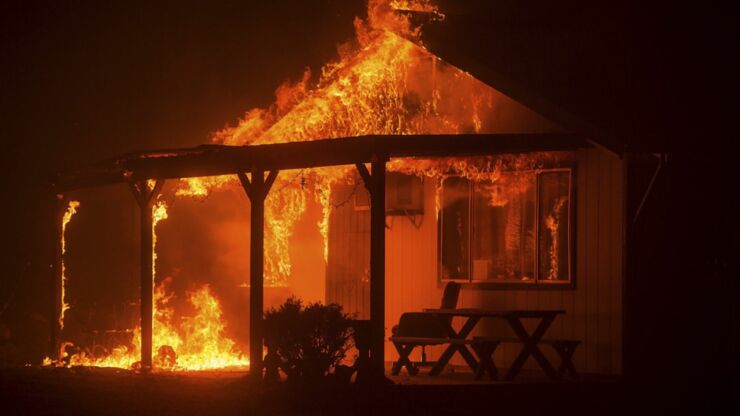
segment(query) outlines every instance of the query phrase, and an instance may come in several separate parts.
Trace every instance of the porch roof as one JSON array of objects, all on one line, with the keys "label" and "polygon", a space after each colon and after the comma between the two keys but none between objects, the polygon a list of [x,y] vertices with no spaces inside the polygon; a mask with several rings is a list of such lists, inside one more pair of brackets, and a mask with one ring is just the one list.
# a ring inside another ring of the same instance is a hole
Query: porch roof
[{"label": "porch roof", "polygon": [[54,180],[54,191],[61,192],[137,180],[183,178],[234,174],[248,172],[255,166],[266,171],[368,163],[375,158],[463,156],[541,151],[571,150],[590,145],[585,136],[573,134],[548,134],[389,135],[374,135],[271,144],[242,146],[208,145],[186,148],[133,152],[72,171],[61,173]]}]

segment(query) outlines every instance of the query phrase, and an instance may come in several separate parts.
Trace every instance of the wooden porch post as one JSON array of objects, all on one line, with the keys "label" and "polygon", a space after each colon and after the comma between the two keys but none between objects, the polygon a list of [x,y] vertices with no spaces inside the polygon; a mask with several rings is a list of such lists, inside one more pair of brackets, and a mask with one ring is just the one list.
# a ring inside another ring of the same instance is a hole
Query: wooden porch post
[{"label": "wooden porch post", "polygon": [[154,187],[150,190],[146,180],[128,183],[140,209],[140,296],[141,312],[140,316],[141,328],[141,367],[145,372],[152,368],[152,333],[153,305],[153,249],[152,208],[155,194],[157,196],[164,184],[164,180],[156,180]]},{"label": "wooden porch post", "polygon": [[271,186],[277,176],[278,171],[270,171],[266,180],[264,176],[264,169],[254,166],[251,172],[251,181],[244,173],[239,173],[238,176],[251,203],[250,218],[250,308],[249,326],[250,376],[255,381],[261,380],[263,365],[263,298],[264,260],[264,202]]},{"label": "wooden porch post", "polygon": [[370,230],[370,315],[371,321],[370,338],[370,366],[373,374],[382,376],[384,372],[385,308],[385,181],[387,156],[374,154],[371,163],[371,173],[367,170],[364,164],[356,165],[370,194]]},{"label": "wooden porch post", "polygon": [[386,158],[375,155],[371,163],[372,175],[371,210],[370,265],[371,296],[370,305],[371,327],[371,363],[374,373],[382,375],[384,371],[385,303],[385,192]]}]

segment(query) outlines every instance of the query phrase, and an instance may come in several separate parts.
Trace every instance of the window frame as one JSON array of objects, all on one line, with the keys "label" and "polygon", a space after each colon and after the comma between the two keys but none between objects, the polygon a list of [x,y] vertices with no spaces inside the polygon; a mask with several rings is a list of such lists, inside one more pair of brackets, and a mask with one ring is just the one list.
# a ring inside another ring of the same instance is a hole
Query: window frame
[{"label": "window frame", "polygon": [[[469,201],[469,216],[470,214],[468,237],[468,279],[447,279],[443,277],[442,253],[443,241],[442,207],[440,205],[437,217],[437,282],[440,287],[450,281],[459,282],[464,288],[491,290],[574,290],[576,286],[576,231],[575,227],[576,217],[576,194],[575,177],[577,172],[575,164],[568,163],[557,167],[524,170],[519,172],[533,171],[535,175],[535,212],[534,259],[535,267],[534,274],[535,278],[530,281],[521,281],[507,280],[502,282],[473,280],[474,272],[473,266],[474,260],[472,253],[474,233],[473,225],[473,182],[471,181],[468,195]],[[569,172],[568,204],[569,208],[568,245],[569,252],[568,261],[569,279],[565,281],[553,281],[539,278],[540,228],[539,208],[540,204],[540,175],[544,172]],[[440,192],[444,193],[444,186],[441,179],[439,184]],[[444,197],[442,193],[439,197],[442,201]],[[461,175],[448,175],[452,177]]]}]

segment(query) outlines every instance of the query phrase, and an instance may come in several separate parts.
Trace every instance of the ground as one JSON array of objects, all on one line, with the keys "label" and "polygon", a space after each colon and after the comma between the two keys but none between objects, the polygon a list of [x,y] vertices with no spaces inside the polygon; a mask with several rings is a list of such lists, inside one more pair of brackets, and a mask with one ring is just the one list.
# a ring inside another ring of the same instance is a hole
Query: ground
[{"label": "ground", "polygon": [[292,387],[282,384],[269,388],[259,388],[249,383],[244,373],[151,374],[144,375],[122,370],[81,368],[77,369],[26,368],[0,370],[0,415],[63,414],[135,415],[139,414],[174,415],[195,414],[199,415],[222,414],[256,415],[273,414],[345,415],[368,414],[388,415],[397,414],[490,414],[494,413],[551,415],[556,414],[613,414],[638,413],[666,414],[669,410],[683,408],[683,402],[704,411],[721,404],[715,400],[711,403],[700,402],[681,393],[664,390],[660,393],[647,387],[613,380],[583,380],[579,382],[547,382],[529,379],[518,383],[467,383],[468,376],[460,373],[448,377],[449,384],[423,384],[424,378],[413,381],[403,376],[394,380],[403,383],[361,387],[330,388],[317,386]]}]

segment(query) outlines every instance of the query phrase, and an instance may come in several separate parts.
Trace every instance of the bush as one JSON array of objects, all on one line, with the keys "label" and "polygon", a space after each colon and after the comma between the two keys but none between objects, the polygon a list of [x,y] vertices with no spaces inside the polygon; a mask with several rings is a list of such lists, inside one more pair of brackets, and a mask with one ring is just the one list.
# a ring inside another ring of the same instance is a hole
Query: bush
[{"label": "bush", "polygon": [[323,378],[345,358],[347,350],[352,347],[350,340],[351,333],[349,316],[343,313],[340,305],[334,304],[324,305],[320,303],[310,303],[305,307],[299,298],[291,297],[277,309],[273,308],[267,311],[264,317],[265,341],[269,354],[277,354],[266,360],[266,366],[270,360],[277,359],[279,364],[290,380],[315,380]]}]

